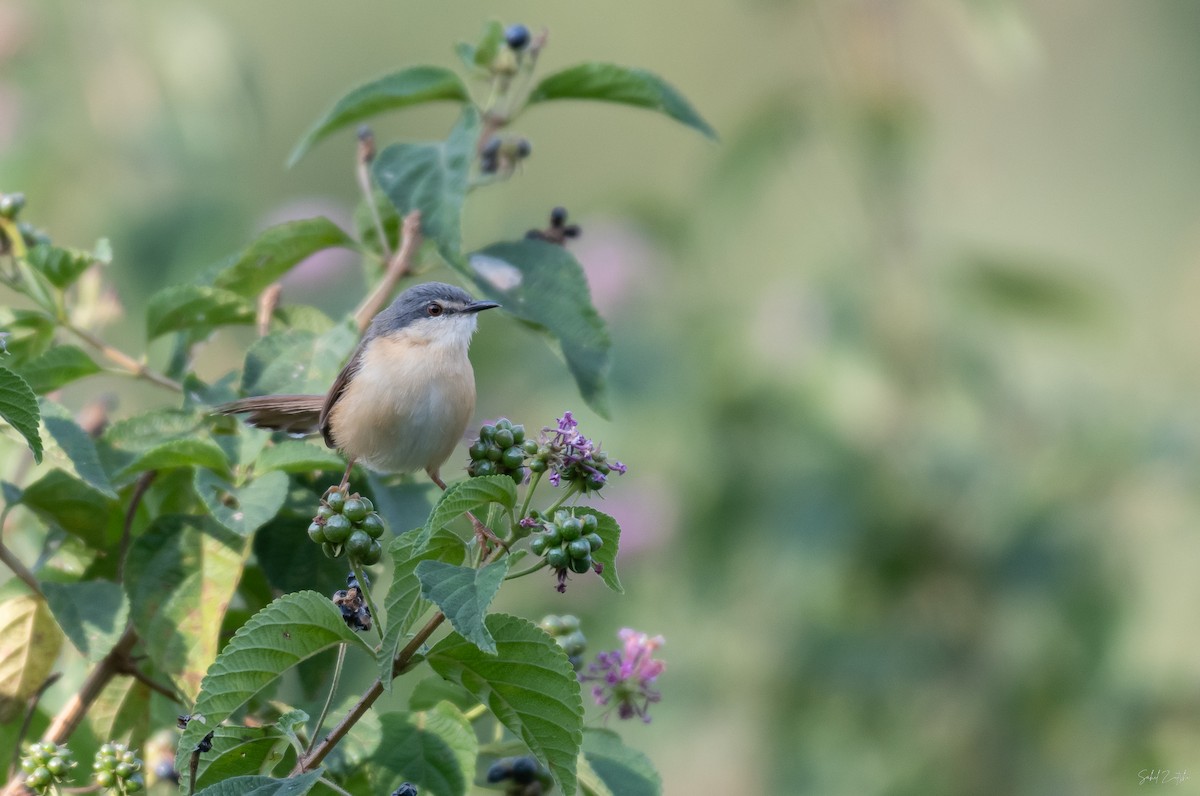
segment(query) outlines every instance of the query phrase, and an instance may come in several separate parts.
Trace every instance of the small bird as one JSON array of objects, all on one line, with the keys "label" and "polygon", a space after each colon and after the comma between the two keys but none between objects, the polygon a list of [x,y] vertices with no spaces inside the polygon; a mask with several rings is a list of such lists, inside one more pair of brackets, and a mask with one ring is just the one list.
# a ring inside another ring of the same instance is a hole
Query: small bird
[{"label": "small bird", "polygon": [[475,300],[464,290],[444,283],[430,282],[408,288],[374,318],[356,349],[326,395],[271,395],[245,398],[215,407],[220,414],[245,414],[248,425],[304,436],[320,433],[329,447],[339,449],[348,460],[343,489],[356,462],[380,472],[408,472],[423,468],[436,485],[446,488],[439,471],[463,435],[474,409],[476,394],[473,370],[467,353],[479,312],[500,306],[497,302]]}]

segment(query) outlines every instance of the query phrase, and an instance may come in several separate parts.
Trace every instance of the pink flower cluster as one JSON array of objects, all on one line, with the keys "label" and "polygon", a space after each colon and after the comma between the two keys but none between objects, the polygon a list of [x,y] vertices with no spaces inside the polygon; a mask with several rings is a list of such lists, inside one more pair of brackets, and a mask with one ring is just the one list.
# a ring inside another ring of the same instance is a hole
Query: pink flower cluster
[{"label": "pink flower cluster", "polygon": [[599,653],[595,662],[589,664],[587,673],[579,676],[581,682],[593,682],[592,695],[598,705],[605,706],[615,704],[618,717],[624,720],[637,716],[649,723],[648,706],[661,700],[661,694],[653,687],[657,678],[665,669],[665,662],[653,658],[654,652],[665,643],[661,635],[652,637],[629,628],[623,628],[617,634],[624,644],[623,649]]}]

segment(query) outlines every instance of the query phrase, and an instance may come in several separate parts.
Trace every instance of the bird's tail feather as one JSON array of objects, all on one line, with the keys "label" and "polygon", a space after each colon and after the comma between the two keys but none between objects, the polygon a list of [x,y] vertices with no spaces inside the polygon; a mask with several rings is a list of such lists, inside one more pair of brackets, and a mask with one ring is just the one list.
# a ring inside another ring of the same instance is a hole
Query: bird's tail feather
[{"label": "bird's tail feather", "polygon": [[313,435],[319,432],[319,419],[326,397],[321,395],[268,395],[241,399],[217,406],[214,411],[225,415],[245,414],[245,423],[255,427],[283,432],[298,437]]}]

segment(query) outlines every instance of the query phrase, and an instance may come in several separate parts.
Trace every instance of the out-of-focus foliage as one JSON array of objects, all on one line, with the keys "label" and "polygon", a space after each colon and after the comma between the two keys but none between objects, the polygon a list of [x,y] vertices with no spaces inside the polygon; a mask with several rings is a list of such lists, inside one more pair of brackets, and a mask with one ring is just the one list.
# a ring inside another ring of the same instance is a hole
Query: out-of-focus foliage
[{"label": "out-of-focus foliage", "polygon": [[[0,188],[38,197],[39,221],[65,242],[112,237],[112,273],[131,303],[167,284],[186,284],[261,228],[325,213],[349,223],[356,200],[351,132],[334,131],[289,172],[282,166],[299,135],[344,88],[412,61],[451,63],[445,42],[472,37],[461,21],[502,13],[552,30],[551,69],[589,58],[646,64],[676,83],[723,134],[718,145],[682,132],[651,136],[648,114],[580,112],[565,123],[535,107],[526,130],[535,147],[510,190],[480,197],[463,245],[519,236],[556,204],[568,205],[585,232],[573,247],[613,336],[612,419],[603,439],[645,478],[603,504],[622,525],[622,616],[597,609],[600,582],[557,596],[530,578],[499,609],[582,614],[590,638],[607,638],[620,621],[666,635],[668,667],[651,729],[623,737],[657,764],[667,793],[713,792],[854,794],[1101,793],[1132,791],[1145,771],[1194,769],[1200,724],[1195,717],[1197,506],[1196,223],[1200,181],[1195,153],[1198,10],[1180,3],[1069,3],[733,0],[687,7],[619,2],[598,6],[521,2],[501,11],[476,0],[456,11],[359,3],[135,1],[89,4],[0,1]],[[496,324],[475,345],[482,418],[529,406],[531,423],[577,395],[561,367],[514,323]],[[362,280],[354,260],[329,251],[300,265],[284,283],[288,297],[341,313]],[[440,140],[455,119],[437,105],[380,122],[395,139]],[[99,375],[60,397],[72,412],[105,391],[123,408],[152,405],[154,394]],[[112,501],[94,488],[78,508],[26,496],[48,528],[59,510],[103,516],[93,533],[115,535]],[[42,331],[5,318],[11,350],[34,366]],[[242,357],[254,338],[248,328],[198,365],[214,375]],[[58,532],[56,565],[103,568]],[[115,337],[141,341],[133,310],[116,321]],[[10,526],[4,536],[31,562],[41,553]],[[260,587],[265,599],[292,571],[270,570]],[[78,671],[82,657],[65,644],[60,666]],[[10,455],[4,478],[30,465]],[[45,478],[78,480],[59,468]]]}]

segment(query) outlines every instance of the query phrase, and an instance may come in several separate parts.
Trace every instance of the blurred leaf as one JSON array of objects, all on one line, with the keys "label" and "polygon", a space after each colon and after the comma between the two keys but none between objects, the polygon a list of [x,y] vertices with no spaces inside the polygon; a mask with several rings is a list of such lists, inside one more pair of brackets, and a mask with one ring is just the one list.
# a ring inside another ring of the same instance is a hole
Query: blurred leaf
[{"label": "blurred leaf", "polygon": [[716,132],[677,90],[656,75],[645,70],[591,62],[577,65],[544,77],[533,90],[528,100],[529,104],[562,99],[597,100],[634,106],[658,111],[700,132],[711,139],[717,140]]},{"label": "blurred leaf", "polygon": [[25,710],[25,700],[36,691],[53,669],[62,643],[62,636],[45,602],[33,595],[23,595],[0,602],[0,725],[13,721]]},{"label": "blurred leaf", "polygon": [[507,312],[545,332],[558,341],[561,352],[583,398],[600,416],[609,417],[606,383],[611,342],[603,320],[593,307],[587,281],[580,265],[564,247],[537,240],[496,243],[469,256],[470,274],[486,297],[499,301]]},{"label": "blurred leaf", "polygon": [[124,582],[131,606],[130,616],[146,646],[146,651],[161,671],[171,674],[187,698],[194,697],[199,690],[201,678],[217,655],[222,620],[238,584],[248,551],[246,540],[217,525],[207,518],[169,515],[158,517],[132,545],[128,555]]},{"label": "blurred leaf", "polygon": [[117,496],[109,479],[101,464],[94,440],[78,426],[65,408],[48,401],[43,401],[43,421],[50,435],[70,460],[78,477],[108,497],[114,500]]},{"label": "blurred leaf", "polygon": [[960,274],[960,286],[970,296],[992,309],[1032,319],[1064,323],[1081,323],[1095,320],[1100,314],[1101,302],[1093,287],[1083,281],[1063,273],[1063,268],[1054,264],[993,255],[981,254],[968,257]]},{"label": "blurred leaf", "polygon": [[224,780],[196,792],[194,796],[303,796],[311,791],[318,783],[324,769],[319,768],[309,772],[282,779],[259,776],[241,776]]},{"label": "blurred leaf", "polygon": [[377,792],[391,792],[406,781],[416,785],[421,793],[433,796],[461,796],[467,792],[473,773],[478,744],[472,725],[457,707],[444,703],[430,710],[419,713],[396,712],[381,714],[381,741],[369,763],[378,766]]},{"label": "blurred leaf", "polygon": [[[373,189],[373,199],[389,249],[393,251],[398,246],[401,224],[400,215],[384,194],[377,189]],[[365,200],[359,202],[354,213],[355,230],[364,248],[377,254],[382,254],[379,236],[370,207]],[[375,281],[369,278],[368,283]]]},{"label": "blurred leaf", "polygon": [[576,793],[576,759],[582,743],[583,708],[579,682],[564,652],[550,636],[527,620],[503,614],[491,614],[486,619],[486,626],[497,643],[497,655],[485,655],[472,643],[457,633],[447,636],[428,652],[427,661],[437,674],[463,686],[486,705],[501,723],[520,738],[539,759],[545,761],[562,793]]},{"label": "blurred leaf", "polygon": [[194,482],[197,494],[215,519],[225,527],[242,536],[247,536],[275,517],[287,498],[288,478],[285,473],[277,471],[267,472],[256,478],[248,484],[235,489],[214,473],[205,469],[197,469]]},{"label": "blurred leaf", "polygon": [[437,605],[458,632],[485,652],[495,655],[496,645],[484,624],[487,610],[508,572],[509,558],[503,558],[478,569],[467,566],[459,566],[435,560],[421,561],[415,571],[421,586],[422,596]]},{"label": "blurred leaf", "polygon": [[357,334],[344,324],[340,324],[321,335],[303,331],[289,331],[273,333],[256,341],[247,352],[241,388],[246,394],[321,394],[328,390],[357,342]]},{"label": "blurred leaf", "polygon": [[299,440],[286,440],[264,449],[255,462],[255,468],[260,473],[275,470],[291,473],[304,473],[316,471],[339,472],[344,471],[345,461],[335,452],[325,447],[315,445]]},{"label": "blurred leaf", "polygon": [[193,720],[184,731],[177,747],[176,769],[186,773],[188,757],[198,741],[261,690],[299,662],[338,644],[348,644],[363,651],[373,659],[375,653],[356,633],[347,627],[338,609],[329,598],[312,591],[302,591],[282,596],[260,611],[238,630],[206,674],[192,712],[204,716],[204,722]]},{"label": "blurred leaf", "polygon": [[397,535],[404,529],[422,526],[429,515],[435,500],[442,494],[432,482],[415,483],[411,481],[399,481],[368,470],[367,479],[370,490],[370,496],[375,504],[377,511],[385,517],[389,526]]},{"label": "blurred leaf", "polygon": [[477,44],[473,45],[466,42],[460,42],[456,45],[455,50],[461,60],[474,74],[484,77],[491,76],[490,68],[504,40],[504,29],[502,24],[495,20],[491,20],[485,24],[484,29]]},{"label": "blurred leaf", "polygon": [[421,230],[425,238],[435,242],[443,257],[450,259],[456,258],[461,250],[461,214],[468,187],[468,175],[479,134],[479,116],[473,107],[467,107],[446,141],[441,143],[393,144],[379,153],[372,166],[376,182],[402,217],[415,209],[421,211]]},{"label": "blurred leaf", "polygon": [[335,326],[335,322],[324,311],[312,306],[291,304],[275,308],[275,316],[286,328],[297,331],[307,331],[319,335],[329,331]]},{"label": "blurred leaf", "polygon": [[642,753],[625,745],[616,733],[606,729],[585,728],[583,738],[583,755],[591,768],[611,793],[623,796],[657,796],[662,793],[662,779],[648,758]]},{"label": "blurred leaf", "polygon": [[597,533],[602,538],[603,544],[599,550],[593,551],[592,556],[593,560],[602,565],[601,577],[607,586],[615,592],[625,593],[619,579],[616,567],[616,559],[619,547],[620,533],[620,527],[614,518],[593,508],[581,506],[574,508],[575,516],[592,515],[596,517],[598,522]]},{"label": "blurred leaf", "polygon": [[108,444],[116,448],[137,453],[147,451],[165,442],[195,436],[203,421],[197,412],[172,409],[159,409],[137,414],[115,422],[105,431],[103,438]]},{"label": "blurred leaf", "polygon": [[189,284],[169,286],[150,297],[146,310],[148,338],[152,340],[173,331],[192,330],[202,335],[207,333],[219,326],[250,324],[255,321],[255,309],[250,302],[234,292],[200,285]]},{"label": "blurred leaf", "polygon": [[423,530],[418,528],[398,536],[387,548],[393,563],[393,576],[384,607],[387,618],[386,632],[380,657],[380,679],[388,689],[393,678],[392,661],[400,647],[400,642],[408,635],[417,619],[428,609],[428,603],[420,598],[421,584],[416,574],[417,565],[425,561],[439,561],[455,565],[465,562],[467,550],[461,539],[448,532],[434,533],[425,544]]},{"label": "blurred leaf", "polygon": [[740,214],[757,211],[768,191],[768,183],[787,177],[781,166],[807,132],[805,109],[796,98],[796,89],[770,97],[722,144],[715,167],[706,179],[705,196],[724,200],[725,212],[734,211]]},{"label": "blurred leaf", "polygon": [[40,464],[42,460],[43,446],[38,427],[40,414],[35,394],[22,377],[4,367],[0,367],[0,416],[24,437],[34,457],[36,463]]},{"label": "blurred leaf", "polygon": [[432,66],[417,66],[404,69],[377,79],[354,89],[337,101],[333,107],[306,132],[289,157],[288,167],[295,165],[313,145],[337,130],[385,111],[398,109],[418,104],[444,100],[469,102],[470,96],[457,74],[445,68]]},{"label": "blurred leaf", "polygon": [[89,485],[56,467],[23,491],[22,503],[45,521],[81,539],[93,549],[107,549],[116,538],[120,514],[118,503]]},{"label": "blurred leaf", "polygon": [[40,357],[53,345],[57,326],[53,320],[43,313],[31,310],[16,310],[0,306],[0,328],[9,335],[5,341],[6,354],[1,354],[3,361],[10,369],[19,370],[21,366]]},{"label": "blurred leaf", "polygon": [[216,275],[214,286],[253,300],[267,287],[282,277],[292,268],[316,252],[333,247],[357,249],[357,243],[333,221],[323,216],[309,219],[288,222],[271,227],[263,232],[239,254],[236,260]]},{"label": "blurred leaf", "polygon": [[441,702],[449,702],[464,711],[468,710],[479,704],[478,700],[463,687],[435,675],[430,675],[417,682],[410,694],[408,703],[410,710],[418,711],[432,708]]},{"label": "blurred leaf", "polygon": [[94,736],[103,740],[123,742],[130,748],[141,748],[149,735],[151,723],[151,690],[146,684],[132,677],[116,677],[111,680],[87,712],[87,722]]},{"label": "blurred leaf", "polygon": [[222,473],[230,473],[230,463],[224,451],[216,443],[204,438],[195,437],[169,441],[151,448],[138,455],[121,469],[118,478],[125,479],[132,475],[152,470],[164,470],[185,467],[203,467]]},{"label": "blurred leaf", "polygon": [[109,581],[82,581],[71,583],[42,582],[42,591],[58,625],[76,648],[91,662],[98,662],[110,651],[125,629],[129,606],[120,585]]},{"label": "blurred leaf", "polygon": [[78,379],[101,372],[101,368],[82,350],[74,346],[62,344],[53,346],[40,356],[21,365],[16,370],[26,381],[36,394],[43,395],[58,389]]},{"label": "blurred leaf", "polygon": [[60,289],[68,287],[91,265],[98,262],[106,264],[111,262],[112,255],[111,248],[107,240],[101,238],[93,252],[59,247],[47,244],[38,244],[28,251],[25,260],[52,284]]},{"label": "blurred leaf", "polygon": [[511,478],[505,474],[469,478],[452,484],[444,491],[428,518],[421,535],[416,538],[418,546],[422,545],[434,532],[443,528],[456,519],[468,512],[474,512],[493,503],[497,503],[509,509],[514,509],[516,502],[516,488]]},{"label": "blurred leaf", "polygon": [[310,519],[293,517],[285,513],[266,523],[255,532],[253,545],[256,558],[272,588],[286,593],[306,589],[312,589],[331,595],[335,590],[345,588],[345,568],[332,566],[319,547],[310,541],[305,532]]}]

